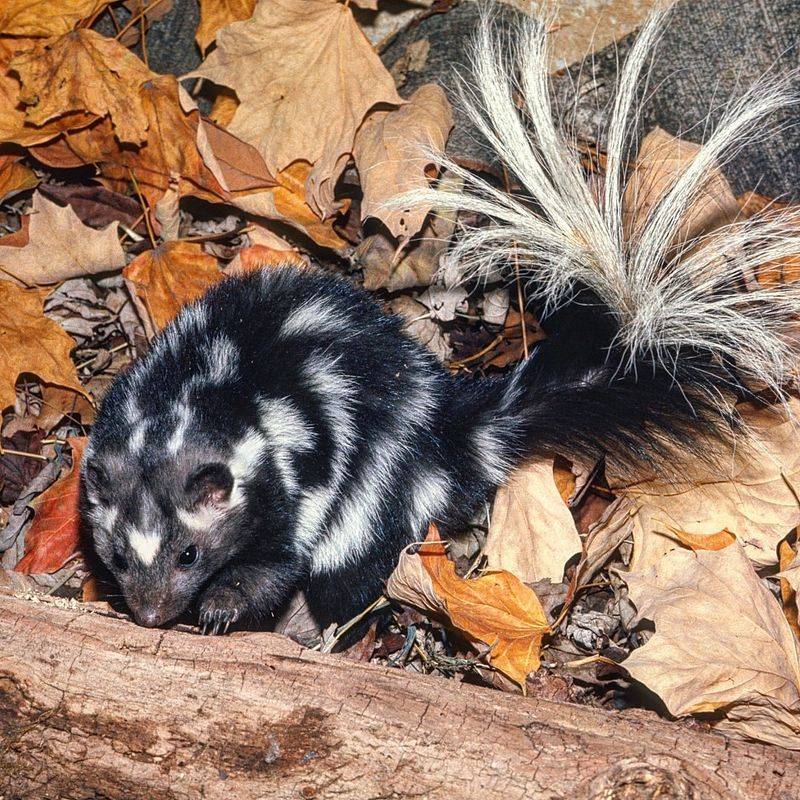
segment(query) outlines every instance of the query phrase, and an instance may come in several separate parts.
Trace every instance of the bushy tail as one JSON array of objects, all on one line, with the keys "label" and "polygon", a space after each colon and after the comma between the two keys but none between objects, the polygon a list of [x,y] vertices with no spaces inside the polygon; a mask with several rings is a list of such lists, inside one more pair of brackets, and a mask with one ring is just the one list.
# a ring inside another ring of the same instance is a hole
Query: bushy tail
[{"label": "bushy tail", "polygon": [[[656,10],[643,27],[622,69],[607,133],[606,170],[601,190],[595,192],[587,183],[576,146],[555,122],[549,99],[547,19],[530,18],[504,33],[487,14],[472,46],[472,77],[462,82],[464,109],[529,197],[509,194],[450,161],[441,165],[464,179],[464,192],[422,191],[414,197],[439,209],[473,211],[492,221],[465,231],[450,252],[465,278],[488,276],[515,266],[530,278],[529,291],[549,313],[567,305],[574,316],[590,305],[606,319],[604,351],[594,366],[565,363],[581,351],[574,333],[562,347],[556,339],[523,366],[509,386],[527,387],[528,419],[547,439],[548,418],[555,430],[585,441],[610,437],[631,450],[651,445],[660,432],[672,438],[689,428],[729,421],[730,391],[767,388],[779,396],[799,363],[800,350],[797,323],[800,306],[800,282],[764,284],[755,279],[768,264],[800,254],[800,214],[797,210],[769,211],[734,222],[675,248],[675,235],[720,162],[736,153],[768,114],[795,101],[785,82],[768,75],[727,107],[718,126],[689,165],[630,235],[623,227],[623,198],[630,174],[626,166],[639,78],[664,22],[665,10]],[[591,341],[592,332],[579,325]]]}]

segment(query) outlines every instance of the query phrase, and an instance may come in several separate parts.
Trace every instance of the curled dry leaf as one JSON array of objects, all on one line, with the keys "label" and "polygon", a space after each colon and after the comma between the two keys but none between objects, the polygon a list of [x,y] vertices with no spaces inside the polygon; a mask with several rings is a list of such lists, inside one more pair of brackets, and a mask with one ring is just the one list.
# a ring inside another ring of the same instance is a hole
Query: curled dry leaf
[{"label": "curled dry leaf", "polygon": [[0,6],[0,32],[7,36],[47,37],[63,35],[71,31],[80,22],[93,16],[113,0],[4,0]]},{"label": "curled dry leaf", "polygon": [[256,0],[200,0],[200,18],[195,38],[203,54],[215,40],[219,30],[233,22],[249,19],[251,17],[256,4]]},{"label": "curled dry leaf", "polygon": [[441,362],[445,362],[452,356],[452,348],[447,337],[440,327],[431,317],[429,310],[423,305],[412,298],[404,295],[399,295],[388,302],[388,310],[403,318],[404,328],[409,334],[436,355]]},{"label": "curled dry leaf", "polygon": [[13,246],[8,246],[0,238],[0,273],[26,286],[38,286],[52,284],[75,277],[118,269],[125,265],[125,255],[119,242],[117,231],[118,225],[115,221],[98,230],[84,225],[70,206],[60,207],[37,192],[33,195],[33,203],[27,227],[27,241],[19,242],[20,237],[15,235]]},{"label": "curled dry leaf", "polygon": [[229,126],[231,132],[258,148],[273,175],[299,160],[315,165],[309,179],[309,196],[312,206],[325,217],[334,211],[333,188],[352,150],[355,135],[367,112],[378,103],[403,104],[392,79],[356,23],[349,8],[333,0],[260,0],[250,19],[233,23],[217,33],[217,47],[191,76],[203,77],[234,90],[240,102]]},{"label": "curled dry leaf", "polygon": [[705,535],[692,534],[676,529],[671,529],[679,541],[685,546],[695,551],[702,550],[717,551],[729,546],[737,538],[727,530],[723,530],[713,534]]},{"label": "curled dry leaf", "polygon": [[71,389],[88,397],[87,393],[81,384],[69,355],[76,344],[61,327],[43,315],[43,303],[46,293],[36,290],[21,289],[7,280],[0,280],[0,377],[0,410],[13,405],[16,397],[15,384],[20,374],[24,372],[32,373],[45,383]]},{"label": "curled dry leaf", "polygon": [[147,251],[136,257],[122,272],[126,281],[152,322],[155,329],[160,330],[174,317],[182,306],[197,299],[210,287],[223,278],[215,258],[203,252],[201,245],[190,242],[175,241],[163,244],[154,250]]},{"label": "curled dry leaf", "polygon": [[455,565],[447,558],[443,545],[430,538],[437,535],[433,527],[429,540],[421,545],[417,553],[404,552],[398,565],[399,575],[390,577],[387,587],[389,596],[433,613],[442,613],[442,608],[451,625],[475,641],[483,642],[491,648],[491,664],[523,687],[528,674],[539,667],[542,638],[550,631],[546,615],[535,593],[509,572],[489,572],[476,579],[464,580],[455,573]]},{"label": "curled dry leaf", "polygon": [[715,712],[723,717],[717,725],[736,737],[754,739],[800,750],[800,647],[777,601],[762,583],[738,540],[718,551],[674,549],[645,572],[623,575],[640,619],[653,620],[655,632],[645,645],[633,651],[623,664],[631,675],[660,695],[673,716]]},{"label": "curled dry leaf", "polygon": [[387,203],[399,195],[428,187],[429,179],[435,177],[434,155],[443,150],[453,123],[452,109],[442,89],[434,84],[425,84],[412,95],[407,104],[392,110],[375,110],[369,113],[357,133],[352,153],[359,173],[363,194],[361,218],[376,217],[385,224],[395,238],[406,239],[418,232],[422,226],[430,207],[417,205],[407,208],[388,207]]},{"label": "curled dry leaf", "polygon": [[68,561],[79,553],[80,543],[80,463],[87,440],[84,436],[67,439],[72,451],[72,467],[31,504],[35,512],[34,520],[26,534],[25,543],[25,554],[15,567],[15,571],[27,574],[53,573],[59,570]]},{"label": "curled dry leaf", "polygon": [[[744,406],[740,408],[742,418],[750,431],[749,439],[738,442],[735,452],[726,451],[719,454],[721,473],[696,464],[694,473],[684,481],[654,481],[632,484],[623,480],[609,468],[608,473],[613,490],[633,499],[640,509],[631,568],[640,571],[653,563],[666,551],[677,546],[670,528],[690,534],[709,535],[725,530],[736,536],[751,559],[758,565],[768,566],[777,564],[777,545],[800,521],[800,449],[797,445],[796,420],[800,411],[800,400],[792,398],[789,402],[790,419],[781,409]],[[676,463],[686,460],[676,457]]]},{"label": "curled dry leaf", "polygon": [[560,493],[555,481],[553,459],[531,461],[514,470],[496,494],[484,551],[490,569],[507,570],[527,584],[546,579],[556,584],[561,583],[566,562],[574,555],[581,552],[581,541],[571,513]]},{"label": "curled dry leaf", "polygon": [[305,234],[319,245],[335,250],[339,250],[348,243],[333,229],[332,221],[323,221],[314,213],[305,200],[305,184],[311,169],[310,165],[299,160],[276,176],[277,186],[269,191],[250,193],[237,192],[232,196],[231,202],[243,210],[251,214],[285,222]]}]

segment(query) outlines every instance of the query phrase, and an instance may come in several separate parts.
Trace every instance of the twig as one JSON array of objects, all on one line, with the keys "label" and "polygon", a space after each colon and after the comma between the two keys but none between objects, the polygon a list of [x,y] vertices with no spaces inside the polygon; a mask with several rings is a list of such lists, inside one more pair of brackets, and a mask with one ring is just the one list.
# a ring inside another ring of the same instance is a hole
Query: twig
[{"label": "twig", "polygon": [[149,208],[141,192],[137,181],[132,169],[128,167],[128,172],[143,211],[145,223],[153,249],[157,248],[154,231],[149,216]]},{"label": "twig", "polygon": [[450,368],[458,368],[476,360],[480,358],[484,355],[489,352],[502,342],[503,338],[503,334],[498,334],[496,338],[488,345],[477,353],[464,359],[450,363]]},{"label": "twig", "polygon": [[40,454],[21,451],[5,448],[4,448],[0,442],[0,456],[6,456],[4,455],[23,457],[29,458],[42,461],[48,461],[47,457]]},{"label": "twig", "polygon": [[165,1],[163,0],[154,0],[138,12],[139,13],[131,17],[121,30],[116,34],[115,39],[119,40],[126,32],[151,10]]},{"label": "twig", "polygon": [[389,605],[390,601],[382,595],[361,612],[346,623],[338,628],[335,633],[329,641],[318,646],[319,652],[326,653],[330,653],[335,645],[342,637],[346,633],[353,627],[372,612],[383,608]]}]

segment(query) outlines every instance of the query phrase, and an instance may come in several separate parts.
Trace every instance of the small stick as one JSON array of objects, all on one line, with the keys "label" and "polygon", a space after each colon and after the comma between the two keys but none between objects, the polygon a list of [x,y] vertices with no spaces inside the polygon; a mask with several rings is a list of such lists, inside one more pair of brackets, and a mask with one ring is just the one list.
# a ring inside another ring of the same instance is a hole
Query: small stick
[{"label": "small stick", "polygon": [[4,448],[0,442],[0,456],[8,455],[11,456],[25,457],[46,462],[48,458],[40,454],[33,453]]},{"label": "small stick", "polygon": [[148,233],[153,249],[157,248],[154,231],[149,216],[149,207],[144,199],[135,176],[131,168],[128,166],[128,172],[141,206],[143,210],[144,218]]},{"label": "small stick", "polygon": [[151,10],[165,1],[163,0],[154,0],[149,4],[139,11],[139,13],[131,17],[129,20],[117,34],[114,39],[119,40],[126,32]]},{"label": "small stick", "polygon": [[488,345],[479,352],[460,361],[451,362],[450,367],[453,368],[458,368],[478,359],[493,349],[502,342],[503,338],[502,334],[498,334],[498,336]]}]

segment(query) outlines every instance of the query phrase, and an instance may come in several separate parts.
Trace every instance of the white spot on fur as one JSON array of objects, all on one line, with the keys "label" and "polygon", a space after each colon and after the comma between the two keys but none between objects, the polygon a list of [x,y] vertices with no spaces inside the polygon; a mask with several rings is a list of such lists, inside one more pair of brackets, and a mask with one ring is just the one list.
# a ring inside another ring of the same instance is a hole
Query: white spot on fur
[{"label": "white spot on fur", "polygon": [[151,565],[161,545],[161,536],[158,534],[150,534],[146,535],[134,528],[128,529],[128,538],[131,549],[145,566]]},{"label": "white spot on fur", "polygon": [[[101,531],[107,533],[111,533],[118,516],[118,506],[113,506],[107,507],[96,505],[87,510],[87,515],[91,522],[95,531]],[[89,497],[90,501],[95,502],[91,497]]]},{"label": "white spot on fur", "polygon": [[307,452],[313,448],[317,438],[315,433],[298,408],[287,398],[263,399],[258,402],[261,412],[261,425],[269,439],[284,486],[288,493],[295,493],[299,486],[293,462],[293,454]]},{"label": "white spot on fur", "polygon": [[224,334],[216,334],[209,344],[207,369],[207,373],[210,380],[217,383],[221,383],[236,377],[239,365],[239,352],[234,342]]},{"label": "white spot on fur", "polygon": [[[311,574],[325,573],[356,559],[366,550],[376,526],[381,524],[383,500],[391,492],[397,470],[412,450],[414,440],[431,424],[436,406],[430,390],[427,373],[423,370],[414,378],[417,386],[409,388],[408,396],[396,411],[384,434],[371,448],[368,456],[369,462],[363,471],[361,479],[352,487],[349,494],[341,503],[337,517],[328,528],[327,535],[312,554]],[[431,503],[432,497],[426,497],[425,504]]]},{"label": "white spot on fur", "polygon": [[179,520],[182,524],[191,530],[196,531],[207,531],[213,528],[224,517],[226,513],[225,509],[206,504],[203,504],[194,509],[188,509],[178,508],[176,513]]},{"label": "white spot on fur", "polygon": [[135,454],[141,452],[144,446],[148,424],[146,420],[140,420],[133,425],[130,436],[128,440],[128,446],[130,451]]},{"label": "white spot on fur", "polygon": [[451,481],[445,472],[438,469],[432,468],[422,472],[415,478],[412,492],[410,512],[413,530],[417,531],[422,530],[432,521],[438,519],[446,506],[451,489]]},{"label": "white spot on fur", "polygon": [[258,431],[253,429],[244,436],[236,445],[228,466],[234,479],[234,483],[228,503],[228,507],[233,507],[243,502],[244,496],[242,484],[253,476],[260,463],[267,445],[265,437]]},{"label": "white spot on fur", "polygon": [[167,451],[176,455],[183,445],[186,433],[191,425],[193,418],[192,412],[188,405],[182,403],[174,407],[175,412],[178,421],[172,434],[166,445]]},{"label": "white spot on fur", "polygon": [[333,333],[340,331],[348,325],[347,317],[338,309],[331,306],[330,297],[319,297],[308,301],[299,306],[291,312],[284,322],[280,330],[279,336],[284,337],[309,333],[317,335],[324,333]]},{"label": "white spot on fur", "polygon": [[296,533],[297,543],[308,549],[325,534],[324,522],[346,474],[347,462],[357,441],[358,433],[353,420],[353,405],[356,389],[352,379],[344,375],[337,367],[337,359],[330,359],[320,354],[308,359],[303,366],[302,373],[305,384],[321,400],[323,412],[328,420],[334,440],[334,451],[332,459],[330,483],[324,488],[303,494],[298,505],[298,518]]},{"label": "white spot on fur", "polygon": [[502,424],[496,424],[488,423],[475,429],[473,433],[473,450],[474,456],[478,460],[490,481],[495,484],[501,484],[506,478],[511,467],[499,437],[502,435]]}]

